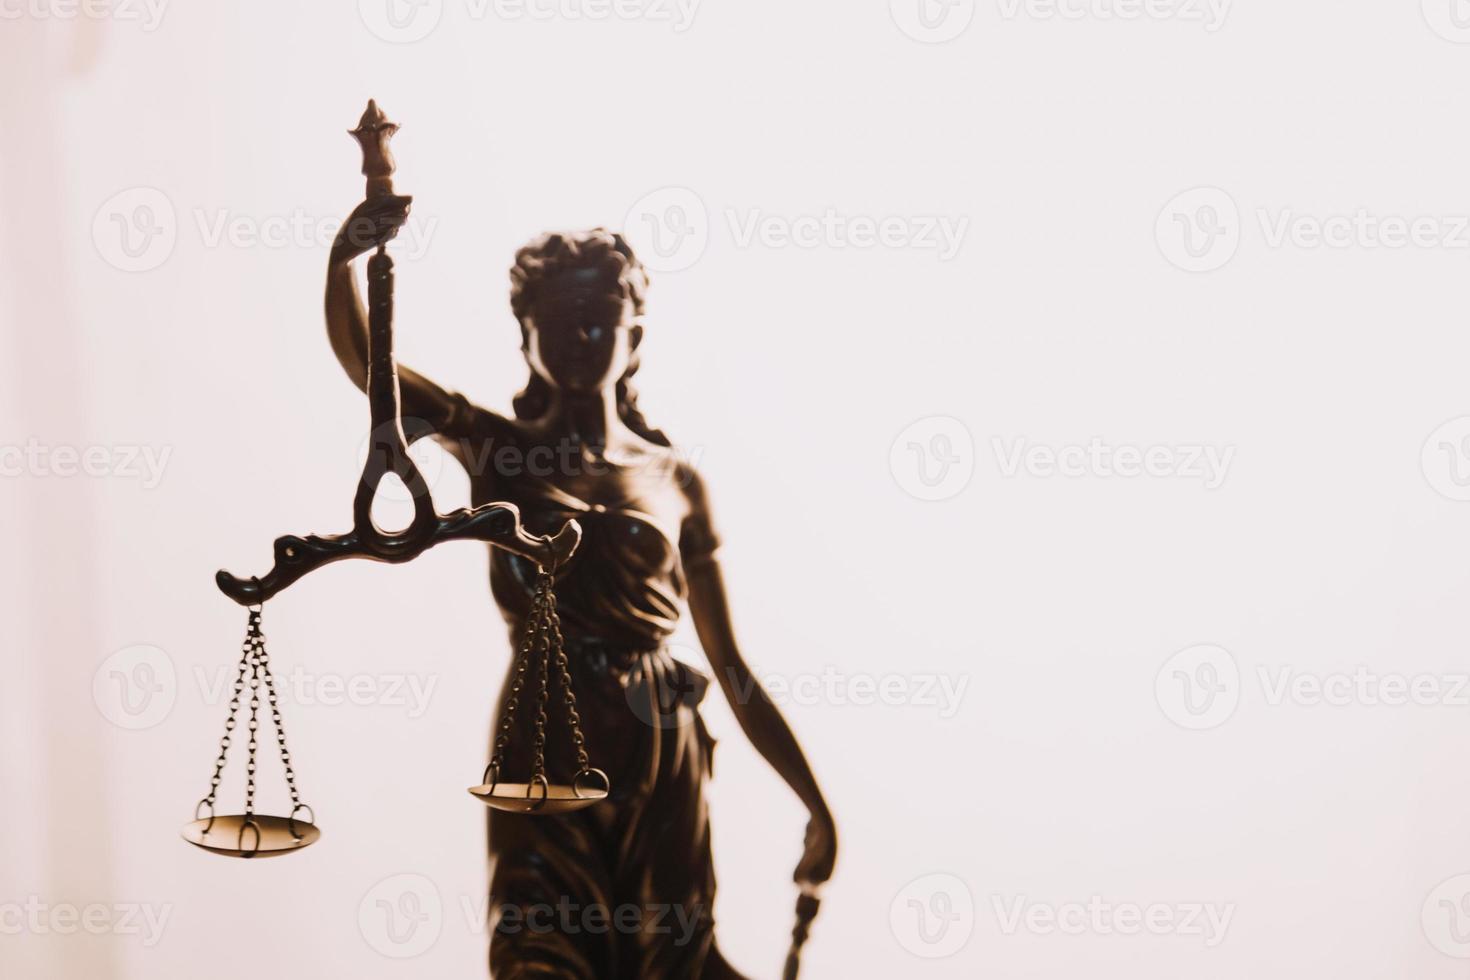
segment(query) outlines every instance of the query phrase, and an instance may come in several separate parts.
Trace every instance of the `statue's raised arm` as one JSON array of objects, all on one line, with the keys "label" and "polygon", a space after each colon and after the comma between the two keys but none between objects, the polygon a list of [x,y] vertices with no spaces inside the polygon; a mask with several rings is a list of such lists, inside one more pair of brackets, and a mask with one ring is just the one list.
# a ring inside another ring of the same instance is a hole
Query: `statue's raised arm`
[{"label": "statue's raised arm", "polygon": [[[360,210],[371,217],[348,220],[333,251],[361,246],[376,248],[368,262],[368,300],[363,385],[369,399],[372,426],[369,450],[353,505],[353,529],[343,534],[325,537],[288,535],[275,540],[274,565],[264,576],[243,578],[222,570],[216,574],[217,585],[225,595],[244,605],[259,604],[320,566],[351,557],[396,563],[411,560],[432,546],[447,540],[480,540],[549,567],[565,564],[580,539],[580,527],[569,519],[555,535],[538,537],[526,533],[514,504],[493,502],[443,515],[437,512],[428,486],[409,453],[401,415],[399,378],[393,352],[394,263],[385,246],[397,229],[411,199],[394,195],[392,176],[395,166],[388,143],[397,128],[372,101],[357,128],[351,131],[362,147],[368,199]],[[374,525],[371,511],[381,480],[391,472],[407,487],[414,503],[414,518],[401,531],[385,532]],[[358,360],[356,342],[345,336],[339,345],[334,332],[334,347],[351,375]],[[433,398],[430,388],[441,393],[446,408],[450,397],[416,376],[418,398]],[[329,287],[329,324],[334,320]]]}]

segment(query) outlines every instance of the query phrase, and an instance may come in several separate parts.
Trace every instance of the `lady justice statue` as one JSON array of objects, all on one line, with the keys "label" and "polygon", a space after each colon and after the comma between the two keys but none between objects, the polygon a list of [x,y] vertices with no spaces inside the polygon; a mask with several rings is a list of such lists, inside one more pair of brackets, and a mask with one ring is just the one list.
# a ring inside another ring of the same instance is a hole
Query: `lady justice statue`
[{"label": "lady justice statue", "polygon": [[[529,377],[507,416],[471,403],[410,369],[397,368],[403,427],[410,439],[431,435],[467,468],[474,504],[513,503],[530,536],[552,535],[574,518],[583,535],[566,563],[552,569],[575,705],[541,699],[553,725],[576,713],[611,788],[605,801],[573,813],[534,817],[491,809],[487,836],[492,863],[490,971],[495,978],[638,978],[644,980],[740,977],[716,948],[713,913],[715,891],[705,790],[714,746],[698,711],[709,680],[671,657],[665,645],[686,604],[720,688],[745,734],[809,809],[805,850],[793,876],[802,889],[788,977],[816,906],[815,890],[832,875],[837,845],[833,818],[795,738],[744,662],[735,638],[717,551],[720,542],[702,478],[640,413],[632,383],[642,350],[648,274],[622,236],[600,229],[542,235],[520,249],[510,272],[510,303],[519,325]],[[372,104],[357,133],[368,155],[369,197],[349,216],[329,256],[325,301],[327,331],[334,352],[352,383],[369,392],[369,319],[355,282],[354,259],[385,246],[406,222],[412,200],[381,184],[392,169],[385,142],[394,128]],[[537,602],[538,563],[522,548],[492,547],[489,586],[516,642]],[[547,756],[544,767],[554,782],[576,778],[574,762]],[[527,768],[527,753],[541,749],[522,740],[504,765]]]}]

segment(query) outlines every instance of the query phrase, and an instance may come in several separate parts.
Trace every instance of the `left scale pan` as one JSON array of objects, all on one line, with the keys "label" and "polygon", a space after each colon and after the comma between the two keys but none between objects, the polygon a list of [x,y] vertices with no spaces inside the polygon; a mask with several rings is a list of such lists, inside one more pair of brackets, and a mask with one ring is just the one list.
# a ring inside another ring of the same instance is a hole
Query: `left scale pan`
[{"label": "left scale pan", "polygon": [[183,827],[182,836],[189,842],[214,854],[248,859],[274,857],[294,853],[316,842],[320,837],[320,830],[310,822],[271,815],[221,815],[197,820]]}]

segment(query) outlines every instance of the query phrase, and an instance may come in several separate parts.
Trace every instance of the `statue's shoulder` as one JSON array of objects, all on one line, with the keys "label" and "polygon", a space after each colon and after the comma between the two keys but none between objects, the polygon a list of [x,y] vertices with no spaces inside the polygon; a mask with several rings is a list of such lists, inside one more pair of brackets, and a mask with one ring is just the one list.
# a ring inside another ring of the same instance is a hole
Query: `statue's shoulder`
[{"label": "statue's shoulder", "polygon": [[463,405],[456,407],[456,415],[460,424],[454,427],[462,434],[480,440],[519,443],[525,434],[524,424],[519,420],[471,402],[459,395]]}]

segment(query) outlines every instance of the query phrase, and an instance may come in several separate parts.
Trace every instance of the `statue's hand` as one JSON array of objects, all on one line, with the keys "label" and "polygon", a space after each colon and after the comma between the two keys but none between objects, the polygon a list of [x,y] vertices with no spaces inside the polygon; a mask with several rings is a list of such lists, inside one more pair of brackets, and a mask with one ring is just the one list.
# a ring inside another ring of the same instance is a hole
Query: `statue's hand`
[{"label": "statue's hand", "polygon": [[336,236],[332,250],[332,262],[345,262],[375,249],[393,239],[407,220],[412,200],[411,196],[385,195],[365,200],[350,214]]},{"label": "statue's hand", "polygon": [[813,812],[806,829],[804,853],[793,875],[794,881],[804,889],[812,889],[830,879],[834,869],[837,850],[837,838],[835,824],[830,813],[824,808],[819,812]]}]

